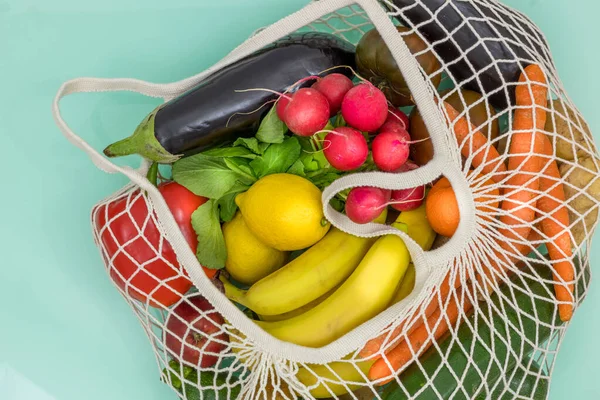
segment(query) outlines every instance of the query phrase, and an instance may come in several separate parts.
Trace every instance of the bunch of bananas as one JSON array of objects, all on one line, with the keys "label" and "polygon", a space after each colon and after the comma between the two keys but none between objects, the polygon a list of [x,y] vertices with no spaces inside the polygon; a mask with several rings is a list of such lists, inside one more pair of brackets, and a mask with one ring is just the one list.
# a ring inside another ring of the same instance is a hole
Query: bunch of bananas
[{"label": "bunch of bananas", "polygon": [[[408,250],[402,239],[395,235],[389,235],[378,238],[360,238],[333,228],[322,239],[299,256],[281,268],[255,283],[247,290],[239,289],[222,276],[227,297],[255,312],[261,318],[255,323],[276,338],[309,347],[321,347],[334,341],[408,295],[414,286],[415,275]],[[358,386],[363,380],[361,371],[368,371],[372,362],[353,363],[341,361],[323,365],[310,365],[310,371],[301,368],[296,377],[309,388],[317,383],[317,376],[327,380],[310,392],[316,398],[344,394],[355,386],[346,382],[355,382]],[[414,210],[402,212],[392,225],[404,231],[425,249],[431,248],[435,235],[426,221],[424,205]],[[380,222],[385,220],[386,215],[381,215]]]}]

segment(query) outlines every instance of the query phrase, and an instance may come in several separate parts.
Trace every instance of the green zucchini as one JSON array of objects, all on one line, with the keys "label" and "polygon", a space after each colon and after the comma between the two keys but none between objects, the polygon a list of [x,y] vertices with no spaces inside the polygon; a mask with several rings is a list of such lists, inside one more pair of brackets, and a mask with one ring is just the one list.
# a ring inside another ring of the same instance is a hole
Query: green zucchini
[{"label": "green zucchini", "polygon": [[241,390],[241,383],[237,382],[231,382],[228,373],[216,373],[209,371],[203,371],[199,374],[197,370],[188,366],[183,366],[173,359],[169,363],[169,368],[164,368],[162,380],[169,384],[188,400],[232,400],[237,398]]},{"label": "green zucchini", "polygon": [[[505,385],[499,384],[493,392],[491,396],[483,393],[475,396],[476,400],[496,399],[501,400],[512,400],[517,397],[535,400],[543,400],[547,398],[549,387],[549,377],[537,363],[532,362],[527,371],[522,367],[518,365],[506,375],[510,378],[510,391],[504,390]],[[538,378],[538,376],[543,378]]]},{"label": "green zucchini", "polygon": [[[449,334],[440,340],[438,348],[433,347],[423,354],[418,363],[411,364],[400,376],[403,388],[394,381],[383,387],[382,399],[401,400],[420,393],[417,398],[425,400],[441,398],[464,399],[483,399],[487,398],[502,399],[514,398],[514,394],[504,385],[504,378],[509,381],[512,392],[518,389],[525,398],[545,398],[548,387],[548,380],[542,380],[535,386],[535,365],[524,371],[523,366],[536,348],[542,348],[561,324],[554,302],[548,300],[554,293],[552,285],[531,277],[526,277],[519,274],[512,277],[510,285],[504,285],[491,297],[492,309],[485,303],[480,303],[480,313],[472,315],[458,327],[457,340]],[[537,276],[549,282],[552,278],[550,268],[539,262],[528,275]],[[584,280],[580,278],[578,292],[582,294],[585,281],[589,279],[589,270]],[[505,316],[497,312],[498,308],[510,310]],[[473,362],[469,364],[467,356],[461,347],[468,353],[472,354]],[[480,339],[475,341],[472,327],[477,327],[475,333]],[[494,358],[500,362],[493,363],[490,351],[494,351]],[[521,337],[522,333],[528,338],[524,341]],[[488,326],[491,319],[493,330]],[[540,297],[535,299],[530,293]],[[517,309],[513,308],[516,301]]]}]

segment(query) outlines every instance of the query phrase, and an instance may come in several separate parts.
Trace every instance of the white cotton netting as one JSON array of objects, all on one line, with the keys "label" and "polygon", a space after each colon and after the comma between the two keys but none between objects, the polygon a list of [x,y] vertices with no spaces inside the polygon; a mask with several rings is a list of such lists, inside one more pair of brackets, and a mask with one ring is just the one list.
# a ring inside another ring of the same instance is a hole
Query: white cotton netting
[{"label": "white cotton netting", "polygon": [[[347,177],[324,192],[325,201],[341,189],[365,184],[396,189],[429,183],[444,174],[456,190],[462,222],[452,239],[427,253],[409,244],[417,275],[412,294],[323,350],[289,346],[258,330],[253,331],[220,316],[227,313],[224,296],[206,292],[197,274],[185,273],[148,196],[134,183],[99,203],[92,212],[94,235],[112,280],[130,305],[149,338],[163,379],[183,399],[294,399],[298,398],[407,399],[481,399],[546,398],[556,353],[568,325],[559,315],[559,303],[566,314],[583,301],[590,280],[589,249],[598,214],[599,186],[599,158],[588,126],[563,89],[542,34],[528,18],[493,0],[448,1],[399,0],[382,3],[393,23],[406,25],[410,31],[385,40],[397,60],[402,56],[397,43],[403,35],[417,33],[429,46],[414,56],[434,52],[441,66],[432,72],[419,68],[427,83],[414,100],[433,95],[439,120],[452,121],[445,130],[438,130],[430,113],[423,113],[424,124],[431,132],[432,160],[416,170],[391,177],[381,174]],[[329,31],[355,44],[366,32],[387,22],[379,19],[374,23],[365,11],[368,2],[363,1],[319,18],[301,30]],[[540,65],[548,84],[524,82],[520,105],[497,106],[509,102],[517,84],[498,73],[516,60]],[[330,209],[326,212],[334,225],[363,237],[392,232],[356,226]],[[548,102],[544,107],[531,108],[531,94],[546,87]],[[535,143],[544,134],[552,144],[550,155],[537,154]],[[185,292],[183,299],[169,308],[147,298],[165,299]],[[449,115],[443,105],[450,102],[469,123],[460,128],[460,120]],[[469,103],[462,90],[467,88],[485,93],[479,100]],[[568,244],[549,254],[547,244],[566,240]],[[460,40],[466,30],[477,39],[470,47]],[[498,36],[477,37],[483,24]],[[534,129],[532,120],[546,113],[546,123]],[[477,119],[471,109],[483,106],[484,118]],[[473,65],[473,52],[489,61]],[[199,342],[200,350],[182,342],[189,339]],[[442,73],[441,83],[434,87],[430,79]],[[166,264],[173,272],[155,276]],[[140,295],[147,286],[157,286],[149,295]],[[560,172],[558,176],[551,169],[555,159]],[[470,70],[469,79],[456,72]],[[486,145],[481,146],[480,136],[488,138]],[[403,71],[409,71],[410,62],[404,62]],[[462,129],[459,141],[453,131]],[[573,281],[562,280],[572,272]],[[565,206],[569,217],[566,225],[564,215]],[[561,199],[561,184],[567,200]],[[517,108],[524,112],[515,118]]]}]

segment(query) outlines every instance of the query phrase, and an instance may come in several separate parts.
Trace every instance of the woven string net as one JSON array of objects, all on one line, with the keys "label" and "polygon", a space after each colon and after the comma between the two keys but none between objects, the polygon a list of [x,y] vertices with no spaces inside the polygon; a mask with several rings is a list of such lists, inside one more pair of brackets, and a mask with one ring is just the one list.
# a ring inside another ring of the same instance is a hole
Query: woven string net
[{"label": "woven string net", "polygon": [[[490,49],[498,39],[482,37],[470,48],[462,48],[453,61],[446,59],[437,71],[420,71],[429,79],[442,73],[442,82],[437,88],[429,83],[440,114],[449,127],[434,149],[433,162],[418,169],[436,168],[465,191],[457,191],[462,216],[472,221],[467,229],[459,229],[451,241],[413,258],[418,279],[413,294],[385,311],[384,329],[363,337],[362,344],[338,359],[320,363],[300,362],[295,353],[285,357],[258,346],[244,332],[221,317],[218,311],[197,300],[203,288],[193,284],[179,263],[147,196],[133,183],[97,205],[92,212],[93,233],[111,278],[129,304],[149,337],[162,378],[183,399],[243,398],[248,399],[312,398],[395,399],[546,398],[556,353],[569,322],[561,321],[556,291],[572,286],[572,305],[576,309],[585,296],[590,278],[589,251],[598,213],[598,157],[589,128],[562,87],[542,34],[526,17],[492,0],[473,0],[466,2],[479,12],[468,16],[455,2],[417,0],[384,2],[390,20],[411,28],[406,34],[417,33],[430,46],[417,55],[433,52],[441,59],[440,49],[452,43],[461,48],[453,36],[457,31],[487,24],[504,34],[504,47],[510,50],[503,61],[492,59],[480,71],[465,56],[476,49]],[[503,81],[495,90],[488,88],[484,72],[497,69],[512,59],[540,65],[547,79],[548,103],[542,109],[548,117],[544,127],[515,129],[515,105],[493,109],[488,100],[514,92],[516,83]],[[375,25],[358,5],[349,6],[319,19],[302,29],[331,32],[355,44]],[[470,122],[461,142],[453,133],[459,121],[448,115],[443,103],[466,87],[487,93],[480,102],[484,103],[489,117],[482,123],[472,121],[468,111],[477,104],[469,104],[459,95],[463,110],[458,113]],[[522,132],[544,133],[553,145],[551,155],[535,154],[533,145],[524,144],[518,155],[512,151],[514,139]],[[451,12],[463,20],[449,28],[446,23],[436,25],[447,35],[444,42],[423,35],[428,23],[444,21]],[[550,257],[547,244],[567,234],[572,252]],[[528,194],[528,200],[514,205],[518,213],[497,205],[519,192]],[[393,372],[374,381],[369,378],[369,368],[377,361]],[[416,6],[435,11],[437,3],[444,4],[426,20],[417,22],[412,16]],[[168,298],[170,294],[186,293],[180,301],[168,308],[147,298]],[[476,134],[484,135],[499,153],[499,158],[488,158],[491,146],[477,147]],[[555,269],[574,265],[573,281],[564,282]],[[161,282],[149,296],[138,295],[147,282]],[[457,66],[476,70],[467,81],[456,74]],[[538,157],[542,166],[535,172],[522,167]],[[378,338],[376,349],[366,356],[362,346]],[[180,339],[193,338],[200,343],[200,351]],[[569,225],[555,211],[567,207]],[[563,185],[566,201],[556,197],[558,184]],[[557,178],[550,169],[556,159],[560,174]],[[155,275],[166,263],[172,273]],[[491,135],[491,124],[499,125],[499,134]],[[505,172],[501,166],[518,166]],[[372,185],[386,187],[375,180]],[[554,226],[551,234],[545,225]],[[444,155],[444,163],[435,163]],[[279,345],[273,338],[273,349]]]}]

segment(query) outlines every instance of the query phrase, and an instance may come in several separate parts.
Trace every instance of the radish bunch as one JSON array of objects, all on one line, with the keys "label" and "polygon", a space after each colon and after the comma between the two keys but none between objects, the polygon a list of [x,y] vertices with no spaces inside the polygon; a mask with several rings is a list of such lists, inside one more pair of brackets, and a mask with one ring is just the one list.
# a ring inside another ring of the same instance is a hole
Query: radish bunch
[{"label": "radish bunch", "polygon": [[[417,166],[408,160],[412,141],[408,131],[410,119],[401,111],[389,105],[383,92],[368,81],[362,81],[356,84],[343,74],[333,73],[323,77],[315,77],[316,81],[310,88],[302,88],[291,94],[282,94],[276,103],[276,112],[292,133],[301,136],[312,136],[320,132],[327,133],[323,140],[323,154],[331,166],[341,171],[351,171],[360,168],[366,161],[371,150],[374,165],[381,171],[394,173],[413,169]],[[367,187],[355,188],[351,190],[346,201],[345,212],[352,221],[363,224],[374,221],[388,205],[400,211],[407,211],[418,207],[424,202],[425,186],[393,191]],[[324,131],[330,118],[340,113],[347,125]],[[370,150],[367,138],[372,141]]]}]

